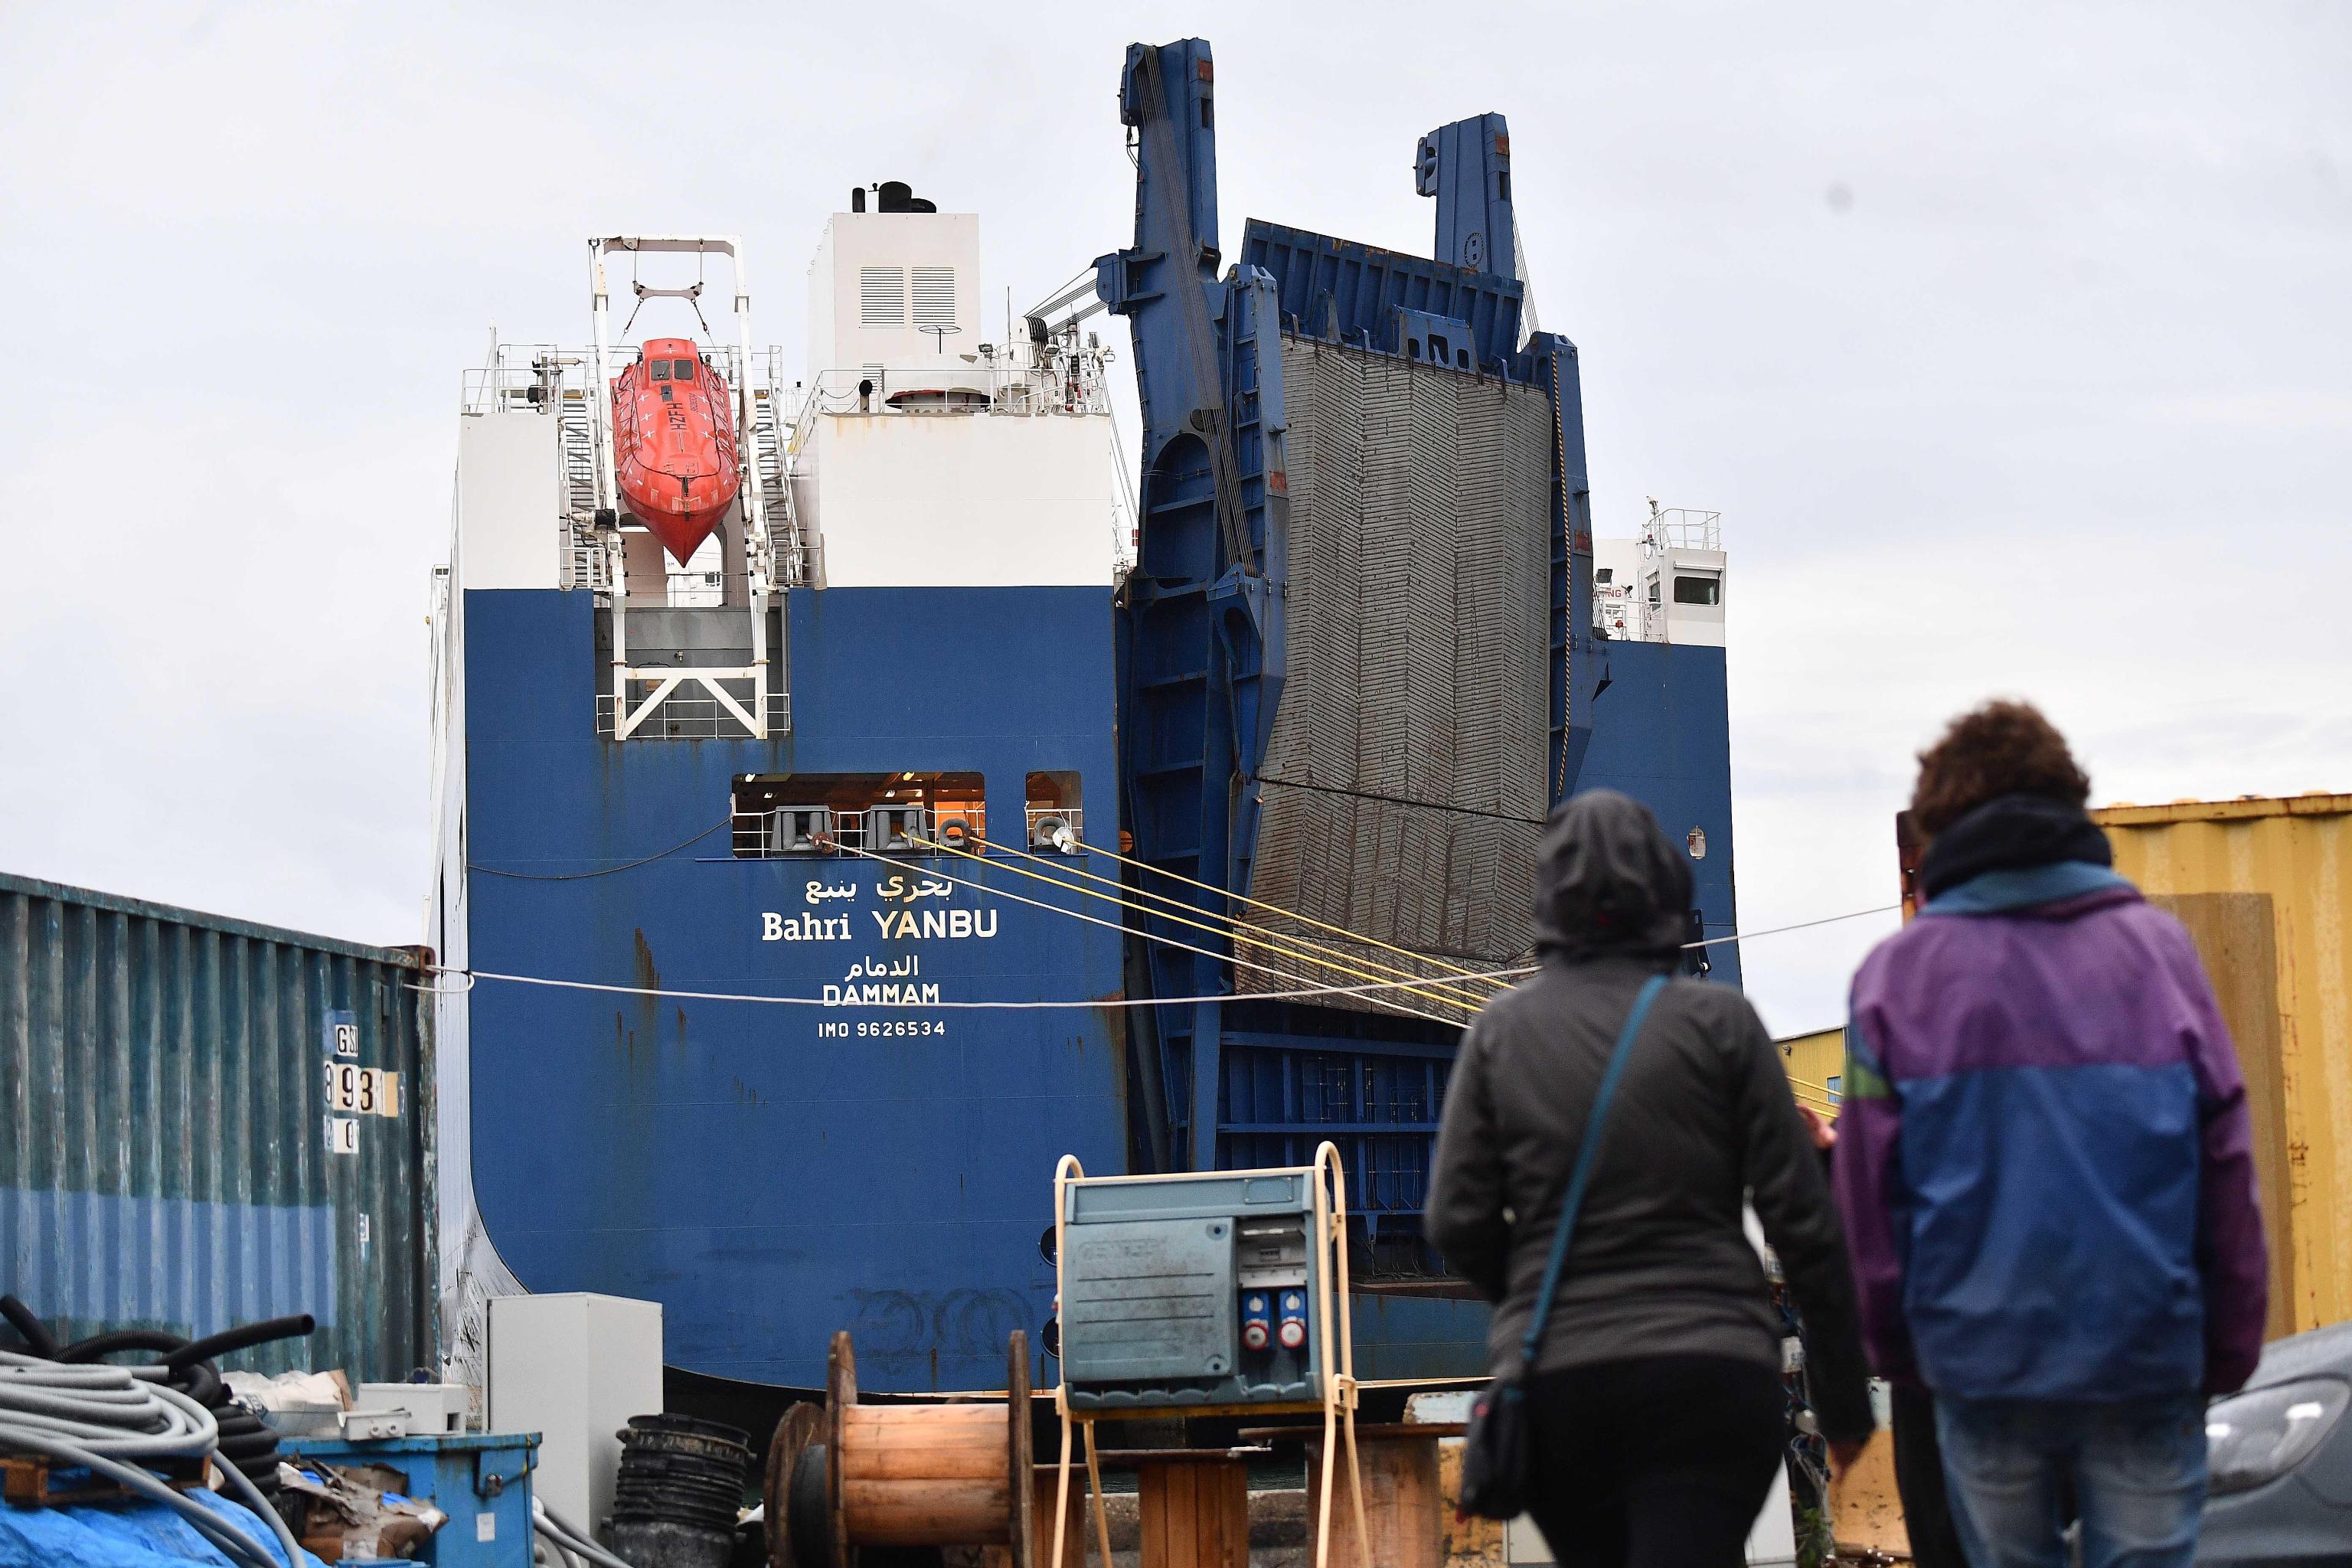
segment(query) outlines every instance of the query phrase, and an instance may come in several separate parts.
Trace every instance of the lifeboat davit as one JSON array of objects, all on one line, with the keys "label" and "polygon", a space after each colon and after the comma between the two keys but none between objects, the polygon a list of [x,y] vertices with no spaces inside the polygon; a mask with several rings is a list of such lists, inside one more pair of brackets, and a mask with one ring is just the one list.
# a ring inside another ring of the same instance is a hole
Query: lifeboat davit
[{"label": "lifeboat davit", "polygon": [[628,509],[682,566],[716,529],[739,491],[740,477],[730,387],[702,358],[691,340],[658,337],[643,344],[640,359],[612,384],[616,482]]}]

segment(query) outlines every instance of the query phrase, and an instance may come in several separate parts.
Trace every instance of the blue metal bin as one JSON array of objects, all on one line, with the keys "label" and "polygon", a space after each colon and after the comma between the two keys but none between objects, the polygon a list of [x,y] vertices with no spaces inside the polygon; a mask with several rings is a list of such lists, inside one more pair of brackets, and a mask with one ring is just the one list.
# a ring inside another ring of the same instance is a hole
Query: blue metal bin
[{"label": "blue metal bin", "polygon": [[363,1441],[296,1437],[283,1440],[282,1450],[293,1463],[390,1467],[407,1477],[407,1496],[432,1503],[450,1518],[425,1544],[416,1561],[440,1568],[530,1568],[532,1548],[530,1478],[540,1435],[464,1433]]}]

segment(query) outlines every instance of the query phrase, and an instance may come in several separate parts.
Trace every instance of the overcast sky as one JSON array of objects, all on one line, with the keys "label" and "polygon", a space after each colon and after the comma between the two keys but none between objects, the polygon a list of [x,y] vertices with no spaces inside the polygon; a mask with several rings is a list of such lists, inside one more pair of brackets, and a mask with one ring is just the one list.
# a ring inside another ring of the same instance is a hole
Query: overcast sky
[{"label": "overcast sky", "polygon": [[[1421,132],[1483,110],[1509,115],[1519,216],[1542,321],[1580,345],[1595,510],[1603,532],[1632,532],[1646,496],[1725,513],[1740,919],[1749,931],[1891,900],[1892,826],[1916,752],[1948,712],[1990,692],[2034,697],[2075,737],[2102,802],[2352,788],[2352,5],[1989,5],[1141,7],[76,5],[0,9],[0,279],[19,363],[1,380],[0,868],[380,942],[419,941],[428,845],[425,580],[446,548],[460,374],[488,339],[585,339],[584,237],[592,232],[735,231],[748,237],[758,334],[799,353],[805,263],[824,218],[856,183],[903,177],[949,209],[980,212],[988,271],[1025,305],[1129,237],[1133,192],[1113,97],[1124,44],[1206,30],[1216,50],[1224,241],[1255,216],[1426,254],[1433,208],[1412,195],[1408,161]],[[1778,1033],[1836,1023],[1850,967],[1890,919],[1752,941],[1749,990]]]}]

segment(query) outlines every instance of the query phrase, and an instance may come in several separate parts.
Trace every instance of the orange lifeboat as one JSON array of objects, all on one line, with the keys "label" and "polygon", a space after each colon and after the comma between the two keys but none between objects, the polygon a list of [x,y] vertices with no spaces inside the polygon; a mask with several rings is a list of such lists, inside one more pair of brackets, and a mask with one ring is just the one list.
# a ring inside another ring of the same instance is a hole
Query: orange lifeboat
[{"label": "orange lifeboat", "polygon": [[644,342],[640,359],[613,383],[614,455],[618,487],[630,512],[647,527],[671,556],[683,566],[719,525],[740,489],[740,475],[730,388],[688,339],[660,338]]}]

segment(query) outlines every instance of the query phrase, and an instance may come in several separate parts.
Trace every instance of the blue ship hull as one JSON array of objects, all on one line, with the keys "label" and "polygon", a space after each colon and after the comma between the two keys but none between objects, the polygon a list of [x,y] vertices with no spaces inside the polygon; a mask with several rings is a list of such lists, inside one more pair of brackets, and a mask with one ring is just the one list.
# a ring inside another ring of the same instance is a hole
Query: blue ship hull
[{"label": "blue ship hull", "polygon": [[[1038,1331],[1051,1316],[1052,1271],[1039,1249],[1055,1159],[1075,1152],[1093,1173],[1123,1172],[1143,1140],[1132,1106],[1128,1016],[1115,1007],[1009,1012],[768,1005],[561,990],[481,980],[470,995],[472,1178],[488,1240],[528,1289],[604,1291],[663,1302],[669,1362],[713,1376],[799,1386],[821,1384],[829,1335],[852,1330],[863,1379],[879,1391],[980,1388],[1001,1383],[1005,1334]],[[1118,931],[962,888],[950,902],[995,915],[991,937],[886,939],[874,918],[895,867],[856,858],[736,859],[723,828],[677,852],[630,866],[724,818],[740,773],[936,769],[982,772],[995,810],[1017,822],[1028,771],[1073,768],[1083,776],[1092,838],[1116,837],[1111,596],[1088,588],[797,592],[790,614],[795,725],[789,740],[614,742],[595,735],[594,608],[586,594],[480,591],[466,596],[472,968],[658,990],[819,997],[855,963],[913,959],[944,1000],[1116,999],[1124,993]],[[1645,798],[1673,831],[1702,827],[1711,850],[1696,866],[1710,935],[1729,933],[1732,859],[1721,650],[1613,644],[1584,779]],[[1484,1308],[1442,1296],[1370,1293],[1356,1301],[1359,1371],[1368,1378],[1469,1375],[1484,1369]],[[1117,910],[955,858],[901,858],[907,875],[935,870],[1104,919]],[[850,938],[766,940],[768,913],[802,916],[850,923]],[[1409,1224],[1421,1194],[1413,1184],[1389,1193],[1394,1223]],[[1736,949],[1717,948],[1716,977],[1737,979]],[[812,907],[810,882],[858,893]],[[1087,853],[1071,867],[1115,876],[1108,858]],[[912,1023],[936,1025],[931,1035],[871,1034]]]},{"label": "blue ship hull", "polygon": [[1704,854],[1692,862],[1695,902],[1702,917],[1709,979],[1737,986],[1743,981],[1736,934],[1734,843],[1729,757],[1726,649],[1715,647],[1682,647],[1643,642],[1612,642],[1601,645],[1606,683],[1594,700],[1595,723],[1578,787],[1615,789],[1647,804],[1670,838],[1686,842],[1693,827],[1702,832]]},{"label": "blue ship hull", "polygon": [[[856,1333],[862,1377],[877,1389],[974,1388],[1002,1383],[1006,1333],[1038,1331],[1050,1315],[1053,1272],[1039,1252],[1056,1157],[1076,1152],[1095,1172],[1124,1169],[1127,1143],[1125,1031],[1117,1009],[997,1012],[779,1006],[593,994],[480,980],[471,995],[473,1177],[486,1233],[519,1281],[534,1292],[593,1290],[662,1301],[670,1363],[719,1376],[807,1386],[821,1384],[831,1332]],[[1027,771],[1077,770],[1092,800],[1114,797],[1108,589],[802,591],[791,601],[795,728],[785,741],[610,741],[595,735],[594,611],[589,595],[529,591],[475,592],[466,598],[472,968],[653,989],[819,997],[855,963],[916,959],[919,984],[954,1000],[1116,997],[1121,989],[1118,932],[958,888],[950,903],[994,915],[986,937],[884,937],[878,889],[898,868],[853,858],[735,859],[723,827],[688,849],[606,875],[726,819],[740,773],[932,769],[982,772],[1004,817],[1019,822]],[[822,913],[854,934],[824,940],[765,940],[766,915]],[[970,875],[971,863],[905,858],[904,870]],[[857,895],[810,905],[811,881]],[[982,874],[1026,897],[1034,885],[991,869]],[[912,1023],[938,1031],[911,1037],[869,1032]]]}]

